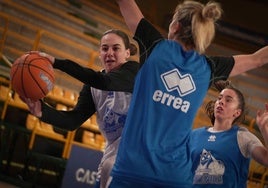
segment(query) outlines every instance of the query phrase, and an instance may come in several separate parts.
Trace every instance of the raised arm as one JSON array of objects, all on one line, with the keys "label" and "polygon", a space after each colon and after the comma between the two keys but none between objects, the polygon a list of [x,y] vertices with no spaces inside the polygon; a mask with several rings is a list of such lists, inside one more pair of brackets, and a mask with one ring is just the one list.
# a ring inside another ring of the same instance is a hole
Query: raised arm
[{"label": "raised arm", "polygon": [[230,76],[235,76],[239,74],[243,73],[247,71],[261,66],[267,63],[268,63],[268,46],[266,46],[253,53],[254,54],[242,55],[236,55],[234,56],[235,62],[234,66],[230,74]]},{"label": "raised arm", "polygon": [[116,0],[117,4],[118,3],[122,16],[123,16],[128,27],[132,33],[134,35],[138,24],[143,17],[144,17],[142,13],[136,3],[135,0]]},{"label": "raised arm", "polygon": [[260,109],[257,113],[256,122],[261,132],[264,139],[266,145],[268,146],[268,103],[265,104],[265,109],[264,111],[260,111]]},{"label": "raised arm", "polygon": [[265,146],[259,146],[254,149],[252,155],[253,159],[267,167],[268,167],[268,103],[265,104],[265,109],[264,111],[260,111],[260,109],[257,113],[256,122],[263,137],[265,144]]}]

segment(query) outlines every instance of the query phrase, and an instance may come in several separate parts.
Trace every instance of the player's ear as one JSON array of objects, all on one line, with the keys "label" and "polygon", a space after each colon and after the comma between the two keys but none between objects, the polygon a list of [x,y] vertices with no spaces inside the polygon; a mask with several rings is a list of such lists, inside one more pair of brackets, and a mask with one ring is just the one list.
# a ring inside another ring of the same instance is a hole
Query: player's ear
[{"label": "player's ear", "polygon": [[237,118],[238,117],[241,115],[242,111],[241,109],[237,109],[233,115],[233,117]]},{"label": "player's ear", "polygon": [[130,49],[127,49],[126,52],[126,58],[127,60],[130,56]]},{"label": "player's ear", "polygon": [[181,25],[180,22],[175,22],[173,28],[174,26],[173,30],[174,28],[174,33],[179,33],[180,29],[181,29]]}]

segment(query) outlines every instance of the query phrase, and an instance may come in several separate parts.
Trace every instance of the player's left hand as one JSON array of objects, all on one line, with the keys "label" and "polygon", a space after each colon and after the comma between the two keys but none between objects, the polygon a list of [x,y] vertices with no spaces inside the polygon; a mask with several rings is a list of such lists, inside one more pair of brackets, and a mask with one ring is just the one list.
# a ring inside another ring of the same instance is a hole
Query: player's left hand
[{"label": "player's left hand", "polygon": [[30,54],[34,54],[34,53],[46,58],[50,61],[53,66],[55,59],[56,58],[44,52],[36,51],[30,51],[26,53]]},{"label": "player's left hand", "polygon": [[268,103],[266,103],[265,106],[265,110],[258,110],[257,113],[256,122],[258,126],[260,129],[261,130],[267,129],[267,133],[268,131]]}]

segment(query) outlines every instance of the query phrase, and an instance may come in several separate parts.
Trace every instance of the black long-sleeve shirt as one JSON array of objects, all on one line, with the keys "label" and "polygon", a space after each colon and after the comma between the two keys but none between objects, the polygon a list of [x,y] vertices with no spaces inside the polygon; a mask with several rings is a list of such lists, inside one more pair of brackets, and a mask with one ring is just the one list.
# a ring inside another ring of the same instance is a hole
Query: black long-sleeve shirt
[{"label": "black long-sleeve shirt", "polygon": [[42,101],[42,116],[40,119],[45,122],[49,123],[59,128],[70,130],[73,130],[79,127],[85,121],[97,111],[96,106],[93,100],[91,91],[91,87],[102,90],[107,91],[119,91],[128,92],[132,93],[136,75],[138,71],[139,67],[139,63],[133,61],[129,61],[123,64],[119,69],[112,71],[108,73],[103,72],[98,72],[88,68],[83,67],[76,63],[70,60],[62,60],[56,59],[53,67],[62,71],[79,80],[85,84],[79,94],[78,102],[72,110],[68,111],[59,111],[50,106]]}]

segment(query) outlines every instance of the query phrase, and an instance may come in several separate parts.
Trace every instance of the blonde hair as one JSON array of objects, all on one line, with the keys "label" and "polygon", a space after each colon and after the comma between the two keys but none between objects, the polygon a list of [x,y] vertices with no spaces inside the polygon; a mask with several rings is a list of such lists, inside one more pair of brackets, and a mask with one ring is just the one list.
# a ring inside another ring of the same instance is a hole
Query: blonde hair
[{"label": "blonde hair", "polygon": [[215,34],[215,22],[221,17],[222,11],[219,3],[213,2],[209,2],[205,5],[199,2],[187,0],[177,6],[174,13],[173,20],[177,21],[181,26],[179,31],[177,35],[178,39],[188,48],[195,49],[198,53],[203,54],[214,38]]}]

